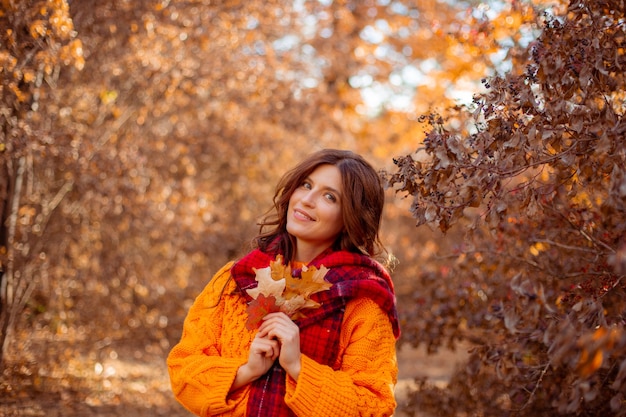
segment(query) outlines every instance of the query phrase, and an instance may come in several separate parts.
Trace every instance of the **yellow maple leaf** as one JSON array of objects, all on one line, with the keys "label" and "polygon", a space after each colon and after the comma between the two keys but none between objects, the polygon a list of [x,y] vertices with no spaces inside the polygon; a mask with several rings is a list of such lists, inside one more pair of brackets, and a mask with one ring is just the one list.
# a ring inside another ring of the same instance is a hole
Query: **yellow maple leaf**
[{"label": "yellow maple leaf", "polygon": [[285,280],[284,278],[276,280],[272,278],[272,274],[271,267],[269,267],[259,269],[253,268],[255,272],[256,276],[255,278],[259,285],[256,288],[248,289],[247,292],[252,298],[256,299],[260,293],[267,297],[272,296],[279,300],[285,288]]}]

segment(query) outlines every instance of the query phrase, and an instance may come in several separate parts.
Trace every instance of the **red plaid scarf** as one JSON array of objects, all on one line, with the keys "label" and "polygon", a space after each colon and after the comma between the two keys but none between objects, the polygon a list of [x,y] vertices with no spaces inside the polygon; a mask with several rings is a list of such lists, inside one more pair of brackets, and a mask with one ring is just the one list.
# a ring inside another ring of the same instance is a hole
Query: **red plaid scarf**
[{"label": "red plaid scarf", "polygon": [[[321,307],[306,311],[306,317],[295,321],[300,329],[300,344],[302,353],[322,364],[339,369],[338,353],[341,328],[346,303],[352,298],[367,297],[377,303],[387,314],[391,322],[395,337],[398,338],[400,333],[393,286],[390,276],[383,266],[369,257],[345,251],[335,251],[327,250],[311,262],[309,266],[324,266],[329,269],[324,279],[334,285],[328,290],[314,294],[311,298],[320,303]],[[286,373],[276,361],[273,367],[262,377],[252,383],[250,396],[248,401],[247,416],[284,417],[294,415],[284,402],[286,382]],[[267,267],[276,255],[263,252],[257,249],[249,253],[232,267],[231,273],[241,292],[250,301],[245,290],[256,287],[255,273],[252,268],[257,269]],[[302,270],[293,270],[293,276],[298,276]]]}]

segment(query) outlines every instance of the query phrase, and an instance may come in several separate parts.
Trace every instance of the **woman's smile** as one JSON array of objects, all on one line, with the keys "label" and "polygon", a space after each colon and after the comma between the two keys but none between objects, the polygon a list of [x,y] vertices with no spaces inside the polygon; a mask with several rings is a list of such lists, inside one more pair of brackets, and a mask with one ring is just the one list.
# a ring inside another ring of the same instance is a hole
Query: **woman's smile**
[{"label": "woman's smile", "polygon": [[306,221],[315,221],[315,219],[313,218],[304,211],[303,210],[295,209],[294,210],[293,214],[295,219]]}]

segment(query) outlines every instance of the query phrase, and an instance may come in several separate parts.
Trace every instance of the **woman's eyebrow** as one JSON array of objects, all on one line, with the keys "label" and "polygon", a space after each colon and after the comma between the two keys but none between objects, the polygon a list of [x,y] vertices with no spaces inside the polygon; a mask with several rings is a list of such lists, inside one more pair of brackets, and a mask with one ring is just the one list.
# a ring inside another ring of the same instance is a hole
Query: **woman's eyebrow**
[{"label": "woman's eyebrow", "polygon": [[338,190],[332,187],[328,186],[326,187],[325,188],[325,189],[337,194],[338,195],[340,196],[341,194],[342,193]]}]

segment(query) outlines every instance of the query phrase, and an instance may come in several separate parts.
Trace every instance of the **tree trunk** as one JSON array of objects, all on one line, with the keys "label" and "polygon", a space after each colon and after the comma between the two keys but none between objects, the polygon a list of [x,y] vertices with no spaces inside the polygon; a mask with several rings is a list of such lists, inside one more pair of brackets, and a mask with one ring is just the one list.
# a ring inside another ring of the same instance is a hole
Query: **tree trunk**
[{"label": "tree trunk", "polygon": [[11,159],[2,167],[6,174],[0,184],[0,195],[2,199],[0,234],[0,247],[4,248],[4,259],[7,260],[0,265],[0,372],[3,368],[5,356],[10,338],[11,324],[14,320],[15,310],[13,306],[15,285],[14,280],[14,251],[13,246],[16,229],[21,190],[23,181],[25,162],[23,155],[18,161],[17,171],[13,174]]}]

